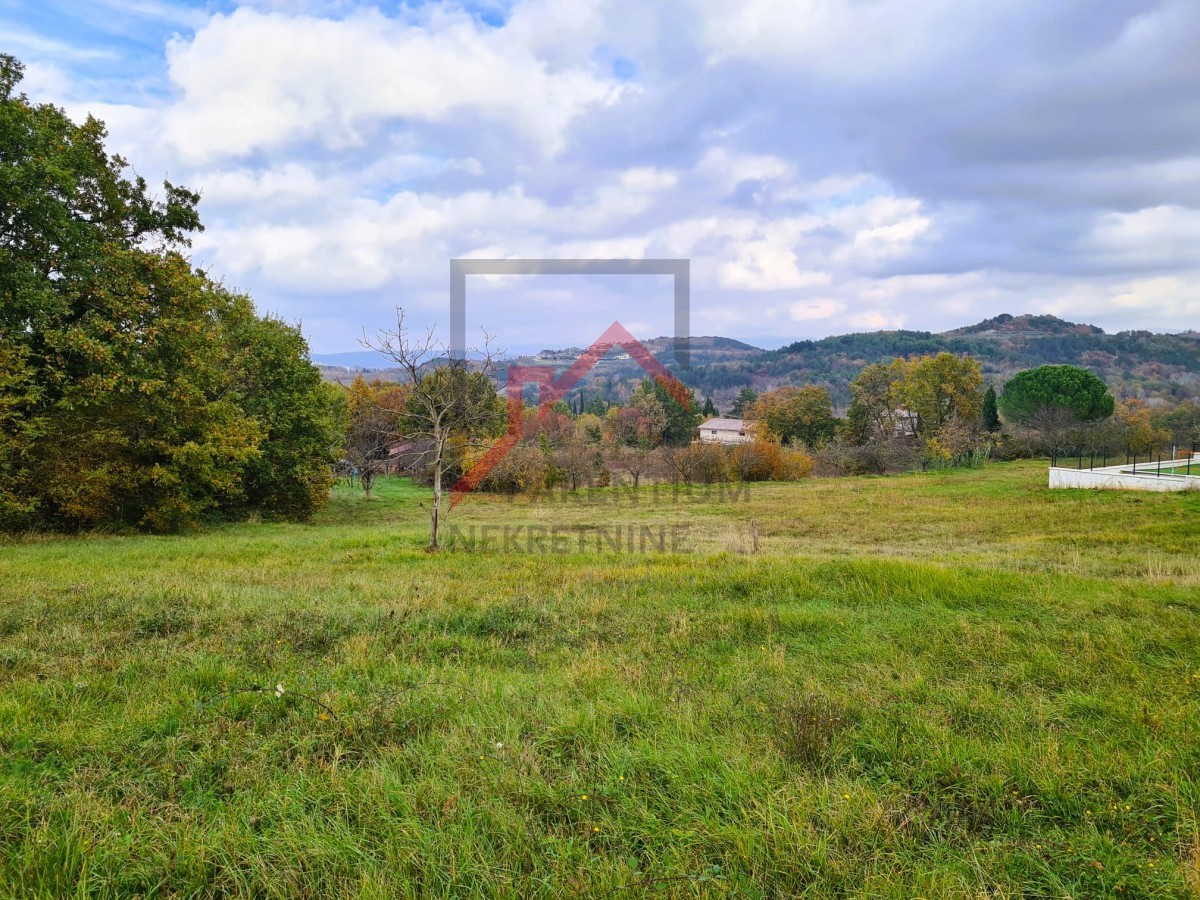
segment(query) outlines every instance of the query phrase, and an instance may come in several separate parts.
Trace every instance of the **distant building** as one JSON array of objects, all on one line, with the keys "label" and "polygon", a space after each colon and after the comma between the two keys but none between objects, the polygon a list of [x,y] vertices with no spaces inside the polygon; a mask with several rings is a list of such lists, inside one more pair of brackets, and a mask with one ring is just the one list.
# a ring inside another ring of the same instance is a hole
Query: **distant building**
[{"label": "distant building", "polygon": [[753,438],[748,427],[743,419],[725,418],[714,417],[707,420],[699,426],[699,441],[710,443],[735,444],[750,442]]},{"label": "distant building", "polygon": [[893,410],[893,437],[900,437],[912,436],[916,434],[919,421],[918,415],[904,407]]}]

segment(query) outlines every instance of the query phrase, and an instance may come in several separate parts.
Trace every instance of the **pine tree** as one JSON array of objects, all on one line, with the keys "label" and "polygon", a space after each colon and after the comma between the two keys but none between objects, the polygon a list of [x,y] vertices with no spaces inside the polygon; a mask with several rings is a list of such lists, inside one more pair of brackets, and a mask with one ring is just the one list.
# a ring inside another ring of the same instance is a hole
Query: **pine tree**
[{"label": "pine tree", "polygon": [[717,412],[711,396],[707,396],[705,402],[703,409],[703,416],[707,418],[716,417]]},{"label": "pine tree", "polygon": [[981,415],[982,428],[985,432],[992,433],[997,432],[1002,428],[998,412],[996,392],[994,386],[989,386],[984,396]]},{"label": "pine tree", "polygon": [[757,392],[748,387],[744,387],[739,392],[730,411],[730,415],[735,418],[742,418],[750,405],[751,405],[757,400],[758,396]]}]

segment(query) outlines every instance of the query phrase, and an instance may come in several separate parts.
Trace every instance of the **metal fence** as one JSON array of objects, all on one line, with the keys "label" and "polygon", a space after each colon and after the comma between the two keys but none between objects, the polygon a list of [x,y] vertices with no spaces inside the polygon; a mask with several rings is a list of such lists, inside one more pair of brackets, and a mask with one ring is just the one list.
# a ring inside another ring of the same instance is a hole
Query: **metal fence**
[{"label": "metal fence", "polygon": [[1164,456],[1162,448],[1152,449],[1143,456],[1139,453],[1126,448],[1123,455],[1119,452],[1112,452],[1106,447],[1085,449],[1055,450],[1052,455],[1052,467],[1091,470],[1113,466],[1120,466],[1131,474],[1164,475],[1164,467],[1168,475],[1192,475],[1194,466],[1196,476],[1200,476],[1200,461],[1196,458],[1200,453],[1200,441],[1193,441],[1190,450],[1182,450],[1173,444],[1169,456]]}]

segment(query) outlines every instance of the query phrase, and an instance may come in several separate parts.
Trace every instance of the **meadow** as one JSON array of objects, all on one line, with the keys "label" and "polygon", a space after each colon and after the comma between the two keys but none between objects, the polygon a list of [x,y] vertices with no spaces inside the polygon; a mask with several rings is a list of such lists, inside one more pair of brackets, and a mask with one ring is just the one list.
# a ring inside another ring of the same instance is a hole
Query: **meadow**
[{"label": "meadow", "polygon": [[[455,549],[424,553],[427,493],[403,480],[384,481],[373,500],[342,484],[314,525],[243,523],[177,536],[28,536],[0,543],[0,896],[709,897],[1190,897],[1200,889],[1200,494],[1047,491],[1045,462],[898,476],[749,485],[742,490],[610,489],[537,497],[470,496],[451,513]],[[640,551],[641,528],[676,536],[676,552]],[[591,539],[633,527],[635,550]]]}]

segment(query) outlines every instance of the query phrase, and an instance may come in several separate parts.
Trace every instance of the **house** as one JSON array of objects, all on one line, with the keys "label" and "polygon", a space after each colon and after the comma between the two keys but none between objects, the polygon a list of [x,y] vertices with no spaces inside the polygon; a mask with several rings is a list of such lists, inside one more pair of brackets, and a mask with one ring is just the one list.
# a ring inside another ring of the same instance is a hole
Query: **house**
[{"label": "house", "polygon": [[715,417],[703,422],[699,427],[699,441],[709,443],[734,444],[750,442],[753,438],[749,428],[742,419],[724,418]]},{"label": "house", "polygon": [[894,437],[904,437],[916,435],[919,422],[919,418],[917,414],[902,406],[894,410],[892,416],[892,431]]}]

